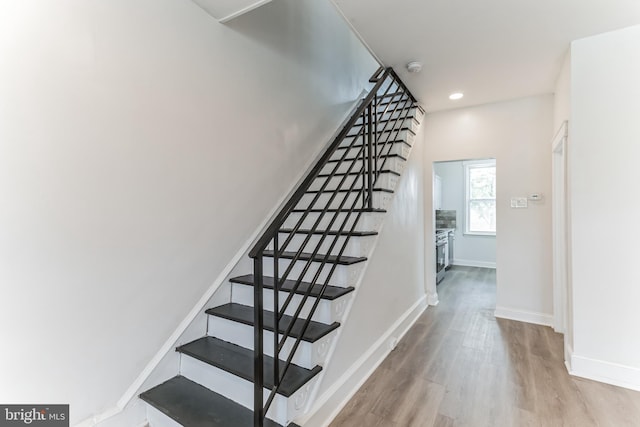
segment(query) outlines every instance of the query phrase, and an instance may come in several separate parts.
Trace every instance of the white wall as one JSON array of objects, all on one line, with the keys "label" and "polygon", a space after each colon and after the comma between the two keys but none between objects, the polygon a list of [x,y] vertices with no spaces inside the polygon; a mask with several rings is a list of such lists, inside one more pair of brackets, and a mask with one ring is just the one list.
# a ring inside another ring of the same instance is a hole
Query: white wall
[{"label": "white wall", "polygon": [[496,259],[496,236],[464,235],[465,225],[465,176],[463,161],[436,162],[433,166],[434,172],[442,178],[442,210],[456,210],[456,224],[454,248],[454,265],[461,265],[495,267]]},{"label": "white wall", "polygon": [[193,3],[185,0],[118,0],[95,2],[76,0],[7,0],[0,3],[0,294],[0,333],[6,349],[0,356],[0,401],[6,403],[43,402],[71,403],[72,424],[112,407],[291,185],[305,164],[335,130],[338,122],[378,66],[328,1],[278,0],[222,26]]},{"label": "white wall", "polygon": [[415,139],[415,143],[387,214],[373,255],[369,261],[362,283],[356,291],[356,296],[346,321],[339,329],[338,345],[329,365],[324,367],[324,375],[313,410],[313,415],[302,423],[305,427],[324,426],[348,400],[350,396],[391,350],[390,343],[399,337],[413,322],[426,306],[424,271],[425,234],[424,195],[424,167],[422,161],[426,148],[423,143],[424,124]]},{"label": "white wall", "polygon": [[640,287],[637,243],[640,239],[640,223],[637,218],[640,207],[636,186],[640,179],[640,149],[640,25],[572,42],[571,59],[571,106],[570,147],[571,169],[573,307],[574,311],[574,354],[570,363],[575,374],[640,389],[640,342],[638,338]]},{"label": "white wall", "polygon": [[[546,196],[541,202],[530,203],[528,209],[510,209],[511,196],[523,196],[535,192],[550,196],[551,158],[548,144],[552,137],[553,115],[553,98],[550,94],[516,100],[430,114],[425,120],[425,164],[428,168],[435,161],[482,158],[496,158],[497,172],[497,309],[499,316],[550,324],[552,311],[551,240],[551,200]],[[426,172],[424,188],[430,193],[425,195],[425,212],[432,212],[431,175]],[[433,263],[426,263],[426,277],[432,292],[435,286],[435,273]],[[427,259],[433,259],[433,248],[427,245],[426,254]],[[433,221],[427,225],[427,235],[433,235]]]}]

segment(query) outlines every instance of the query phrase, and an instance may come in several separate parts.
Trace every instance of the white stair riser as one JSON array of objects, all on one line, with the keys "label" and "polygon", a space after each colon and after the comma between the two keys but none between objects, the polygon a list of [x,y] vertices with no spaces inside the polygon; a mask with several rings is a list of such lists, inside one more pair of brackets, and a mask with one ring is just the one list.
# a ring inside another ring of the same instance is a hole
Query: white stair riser
[{"label": "white stair riser", "polygon": [[[314,314],[312,320],[323,323],[328,324],[335,322],[340,322],[351,294],[348,294],[342,297],[332,300],[322,299],[318,305]],[[232,297],[232,302],[253,307],[253,287],[239,284],[233,284]],[[263,302],[265,310],[274,311],[273,289],[265,289],[263,293]],[[285,312],[288,315],[293,316],[301,303],[304,295],[295,294]],[[313,305],[318,298],[309,297],[306,302],[300,314],[301,318],[308,318]],[[288,297],[290,293],[281,291],[279,293],[279,307],[281,308]]]},{"label": "white stair riser", "polygon": [[[413,141],[415,137],[414,133],[407,130],[390,129],[378,133],[377,140],[381,143],[389,141],[403,141],[407,142],[411,145],[413,145]],[[413,130],[413,128],[410,129]]]},{"label": "white stair riser", "polygon": [[[395,157],[391,157],[389,158],[385,158],[379,159],[377,166],[377,170],[390,170],[401,174],[404,169],[404,162],[401,158]],[[359,162],[350,170],[351,162],[344,162],[336,167],[336,163],[329,163],[322,168],[320,174],[331,174],[335,169],[335,173],[359,172],[363,166]]]},{"label": "white stair riser", "polygon": [[[329,181],[325,189],[330,190],[334,190],[337,188],[346,189],[350,188],[353,182],[357,180],[355,188],[362,188],[363,179],[362,175],[358,176],[354,175],[345,176],[339,175],[330,178],[326,177],[315,179],[310,188],[311,191],[320,190],[328,178]],[[400,178],[395,174],[386,172],[380,174],[376,180],[374,188],[382,188],[394,190]],[[344,177],[344,182],[341,181]]]},{"label": "white stair riser", "polygon": [[[338,217],[333,221],[332,230],[338,230],[341,224],[346,220],[345,229],[350,230],[356,220],[358,220],[354,231],[378,231],[382,223],[384,217],[384,213],[368,212],[362,212],[359,214],[353,211],[350,216],[345,212],[339,213],[332,212],[323,214],[316,228],[326,229],[334,218],[334,215]],[[305,228],[309,229],[315,225],[321,214],[317,212],[308,213],[300,225],[300,228]],[[289,228],[294,227],[301,221],[303,213],[292,213],[284,223],[284,227]]]},{"label": "white stair riser", "polygon": [[[403,142],[397,142],[390,144],[379,144],[377,148],[372,151],[372,161],[379,155],[399,155],[408,158],[411,147]],[[360,157],[365,156],[365,160],[368,153],[362,154],[360,151],[361,147],[352,147],[346,149],[348,152],[347,158]],[[339,159],[344,154],[345,148],[341,149],[334,154],[333,159]],[[360,165],[357,165],[359,170]]]},{"label": "white stair riser", "polygon": [[[419,123],[411,116],[411,112],[402,111],[399,115],[398,112],[394,113],[394,120],[390,122],[386,120],[386,117],[389,117],[389,113],[385,114],[385,119],[377,124],[377,130],[380,132],[384,131],[388,131],[396,129],[409,128],[415,131],[419,127]],[[361,131],[360,127],[362,122],[363,122],[361,118],[356,121],[355,125],[357,130]],[[395,119],[399,116],[402,117],[397,120]],[[365,128],[365,132],[369,131]]]},{"label": "white stair riser", "polygon": [[[181,355],[180,371],[181,375],[249,409],[253,409],[253,383],[235,375],[186,355]],[[305,404],[308,397],[308,392],[314,384],[316,378],[314,378],[290,397],[286,397],[277,394],[267,413],[267,418],[286,426],[290,420],[299,415]],[[264,393],[265,402],[269,394],[269,390],[265,388]]]},{"label": "white stair riser", "polygon": [[[355,208],[362,208],[364,199],[369,196],[364,191],[361,193],[357,191],[346,193],[340,193],[333,197],[333,193],[321,193],[316,200],[317,193],[309,193],[304,195],[296,206],[296,209],[303,209],[311,206],[314,209],[323,209],[328,205],[330,209],[342,209],[349,210],[355,204]],[[378,191],[374,191],[372,196],[374,208],[385,208],[390,199],[391,193],[382,192]]]},{"label": "white stair riser", "polygon": [[[285,249],[283,246],[290,234],[280,233],[279,238],[280,248],[289,251],[297,252],[304,245],[304,252],[313,252],[319,243],[323,236],[315,234],[310,236],[307,234],[295,234]],[[367,256],[374,242],[374,236],[354,236],[349,239],[343,252],[344,256]],[[339,254],[346,240],[346,236],[327,235],[323,240],[318,253],[324,254],[329,253],[330,248],[332,254]],[[273,249],[273,241],[268,245],[268,249]],[[335,224],[332,228],[339,229],[340,224]],[[346,227],[342,230],[346,233],[350,230]]]},{"label": "white stair riser", "polygon": [[183,427],[183,426],[151,405],[146,403],[147,420],[150,427]]},{"label": "white stair riser", "polygon": [[[385,107],[381,107],[378,111],[378,120],[387,120],[391,118],[395,119],[400,117],[413,119],[416,118],[417,109],[413,108],[408,111],[408,113],[406,109],[401,109],[403,110],[398,109],[394,110],[393,106],[387,109],[385,105]],[[356,123],[361,123],[361,119],[360,117]]]},{"label": "white stair riser", "polygon": [[[352,265],[345,265],[325,263],[322,267],[316,283],[321,284],[326,283],[329,273],[334,270],[328,282],[329,285],[344,287],[353,286],[356,282],[360,274],[366,263],[360,262]],[[289,279],[298,279],[309,262],[307,261],[295,261],[291,269],[286,278]],[[312,261],[303,276],[303,281],[312,282],[318,270],[321,266],[321,262]],[[266,276],[274,276],[274,265],[273,258],[266,257],[263,266],[263,271]],[[283,277],[293,260],[287,259],[279,259],[278,268],[279,277]]]},{"label": "white stair riser", "polygon": [[[248,325],[215,316],[208,316],[208,335],[227,341],[246,348],[253,349],[254,342],[253,331],[253,326]],[[313,343],[302,340],[292,360],[292,363],[310,369],[318,365],[322,366],[332,342],[336,331],[335,330]],[[263,335],[264,339],[264,353],[273,357],[273,333],[269,331],[265,331]],[[295,342],[295,338],[288,338],[279,356],[282,361],[287,359]]]},{"label": "white stair riser", "polygon": [[[374,137],[379,144],[382,144],[386,142],[395,142],[404,141],[413,146],[415,139],[415,134],[420,126],[414,121],[410,121],[411,125],[404,128],[397,126],[378,131]],[[362,133],[356,133],[353,130],[351,135],[347,135],[344,140],[340,144],[341,147],[350,147],[355,139],[355,143],[352,145],[361,145],[363,138]],[[333,158],[337,158],[335,152]],[[411,130],[412,132],[408,131],[407,128]],[[362,149],[363,153],[366,151]]]}]

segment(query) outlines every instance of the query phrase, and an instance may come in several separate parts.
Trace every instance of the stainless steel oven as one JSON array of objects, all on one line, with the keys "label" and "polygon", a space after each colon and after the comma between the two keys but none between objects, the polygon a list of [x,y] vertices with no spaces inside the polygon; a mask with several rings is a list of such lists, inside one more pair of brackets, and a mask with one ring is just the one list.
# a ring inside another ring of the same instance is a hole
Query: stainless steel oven
[{"label": "stainless steel oven", "polygon": [[436,273],[437,271],[436,282],[437,284],[441,282],[444,278],[446,271],[446,261],[448,253],[448,233],[444,232],[436,232]]}]

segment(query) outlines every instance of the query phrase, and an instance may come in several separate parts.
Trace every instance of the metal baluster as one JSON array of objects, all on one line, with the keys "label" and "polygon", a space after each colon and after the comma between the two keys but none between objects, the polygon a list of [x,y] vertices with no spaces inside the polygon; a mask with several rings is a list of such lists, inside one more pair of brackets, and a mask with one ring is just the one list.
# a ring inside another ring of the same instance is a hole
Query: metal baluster
[{"label": "metal baluster", "polygon": [[370,104],[367,108],[368,124],[367,151],[367,194],[368,200],[367,207],[372,210],[373,206],[373,178],[372,171],[373,173],[372,153],[373,155],[372,148],[373,133],[372,122],[372,109]]},{"label": "metal baluster", "polygon": [[264,360],[263,351],[263,329],[264,331],[263,318],[263,253],[261,250],[254,259],[254,427],[263,427],[264,423],[263,391],[264,379],[263,364]]},{"label": "metal baluster", "polygon": [[[366,169],[367,165],[366,162],[366,139],[368,134],[366,128],[367,125],[366,120],[366,111],[362,111],[362,125],[363,129],[362,136],[362,142],[364,150],[362,151],[363,155],[362,162],[363,160],[363,169],[364,173],[362,175],[362,188],[366,188],[367,184],[366,179]],[[366,207],[364,198],[362,201],[362,208]]]},{"label": "metal baluster", "polygon": [[[374,159],[377,159],[378,155],[378,97],[377,92],[373,100],[374,116],[374,126],[375,130],[373,143],[374,145]],[[376,174],[378,173],[377,160],[375,165],[376,169]],[[381,121],[385,118],[381,116]],[[377,174],[376,177],[377,180]]]},{"label": "metal baluster", "polygon": [[274,331],[273,335],[274,353],[274,362],[273,383],[275,387],[278,387],[280,383],[279,370],[279,323],[280,319],[279,300],[280,279],[279,278],[279,257],[278,232],[276,232],[273,239],[274,249],[274,258],[273,256],[274,264],[273,268],[274,274],[274,291]]}]

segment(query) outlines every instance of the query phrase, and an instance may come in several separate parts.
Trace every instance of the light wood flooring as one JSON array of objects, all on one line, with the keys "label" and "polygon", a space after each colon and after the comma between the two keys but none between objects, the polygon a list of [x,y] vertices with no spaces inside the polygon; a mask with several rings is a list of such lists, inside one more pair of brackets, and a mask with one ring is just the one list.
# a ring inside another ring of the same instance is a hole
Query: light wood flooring
[{"label": "light wood flooring", "polygon": [[440,303],[437,307],[429,307],[394,350],[344,408],[329,427],[432,427],[484,427],[573,426],[640,427],[640,393],[596,382],[569,376],[564,366],[562,335],[555,333],[551,328],[495,318],[495,270],[455,266],[438,288]]}]

